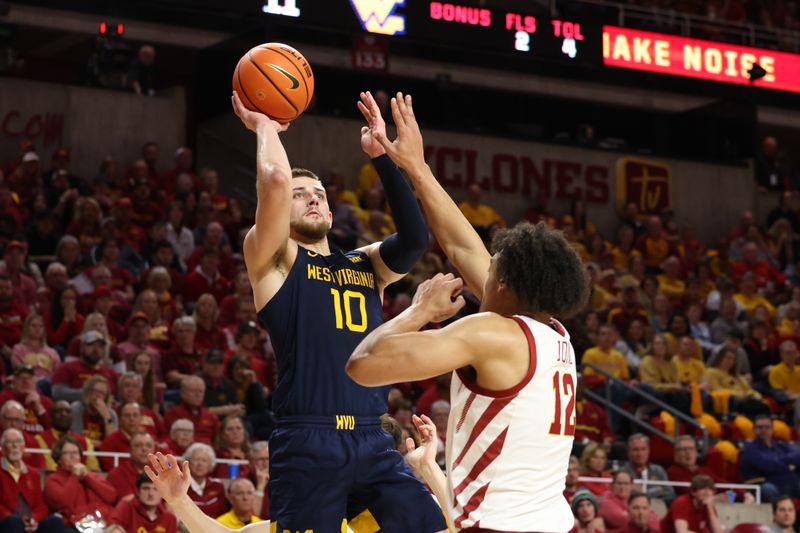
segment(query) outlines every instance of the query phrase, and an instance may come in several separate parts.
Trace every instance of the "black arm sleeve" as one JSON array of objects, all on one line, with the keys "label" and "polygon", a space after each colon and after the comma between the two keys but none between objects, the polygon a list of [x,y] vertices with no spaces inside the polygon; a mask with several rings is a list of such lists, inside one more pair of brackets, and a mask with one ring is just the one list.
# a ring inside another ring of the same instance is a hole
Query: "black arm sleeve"
[{"label": "black arm sleeve", "polygon": [[383,155],[371,160],[377,171],[384,189],[388,203],[390,207],[397,231],[382,242],[379,249],[382,260],[393,271],[399,274],[407,273],[423,255],[427,249],[429,237],[428,229],[415,196],[409,184],[399,169],[387,155]]}]

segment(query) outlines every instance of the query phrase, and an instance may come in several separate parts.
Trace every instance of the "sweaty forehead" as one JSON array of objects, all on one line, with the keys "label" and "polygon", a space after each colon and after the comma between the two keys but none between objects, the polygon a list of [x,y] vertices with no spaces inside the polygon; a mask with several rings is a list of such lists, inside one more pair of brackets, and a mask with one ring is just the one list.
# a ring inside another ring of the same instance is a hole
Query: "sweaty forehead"
[{"label": "sweaty forehead", "polygon": [[306,176],[301,176],[293,178],[292,182],[292,186],[293,190],[299,190],[312,189],[319,190],[324,192],[325,189],[320,181]]}]

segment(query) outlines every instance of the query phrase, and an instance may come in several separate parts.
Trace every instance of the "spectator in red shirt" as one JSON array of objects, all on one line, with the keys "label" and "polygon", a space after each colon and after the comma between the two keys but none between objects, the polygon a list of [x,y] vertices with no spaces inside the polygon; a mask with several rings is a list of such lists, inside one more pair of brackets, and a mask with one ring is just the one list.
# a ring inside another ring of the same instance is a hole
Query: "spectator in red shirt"
[{"label": "spectator in red shirt", "polygon": [[50,379],[54,371],[61,363],[61,359],[56,351],[47,345],[44,320],[42,316],[32,312],[26,318],[23,324],[20,342],[13,347],[11,355],[12,367],[16,369],[22,366],[29,366],[33,368],[37,379],[46,380],[48,392]]},{"label": "spectator in red shirt", "polygon": [[195,187],[199,184],[197,176],[192,172],[193,160],[193,153],[191,149],[187,147],[179,147],[175,153],[175,167],[165,173],[162,177],[161,182],[164,188],[164,192],[171,195],[176,189],[176,182],[179,175],[184,173],[189,174]]},{"label": "spectator in red shirt", "polygon": [[[697,444],[694,438],[689,435],[682,435],[677,438],[674,444],[674,464],[667,468],[667,474],[670,481],[689,482],[698,475],[704,475],[710,477],[717,483],[726,483],[727,481],[719,478],[714,472],[707,467],[703,466],[697,464]],[[689,487],[674,487],[678,495],[689,493]]]},{"label": "spectator in red shirt", "polygon": [[220,516],[229,510],[229,504],[225,496],[225,490],[222,483],[210,477],[216,462],[216,456],[211,446],[201,443],[194,443],[186,450],[184,457],[189,463],[191,477],[188,495],[205,514],[214,518]]},{"label": "spectator in red shirt", "polygon": [[143,432],[132,436],[130,440],[130,461],[121,464],[111,470],[108,474],[107,479],[115,488],[117,492],[117,497],[119,501],[129,501],[135,498],[137,480],[144,471],[144,467],[148,462],[148,454],[155,453],[155,442],[150,434]]},{"label": "spectator in red shirt", "polygon": [[106,238],[97,248],[96,252],[99,257],[97,264],[87,273],[91,276],[91,270],[102,265],[109,269],[111,273],[111,285],[114,290],[123,293],[128,301],[132,301],[134,298],[133,284],[135,280],[131,272],[119,265],[118,262],[120,254],[120,249],[118,241],[114,238]]},{"label": "spectator in red shirt", "polygon": [[[137,403],[133,402],[124,404],[119,409],[119,430],[110,434],[105,437],[100,446],[99,450],[105,452],[110,452],[127,453],[130,449],[130,440],[133,435],[145,430],[141,427],[142,423],[142,411],[141,406]],[[101,457],[100,462],[104,471],[108,472],[114,468],[114,458],[110,457]],[[131,460],[126,458],[120,458],[117,464],[120,465]]]},{"label": "spectator in red shirt", "polygon": [[95,312],[91,312],[85,319],[81,335],[73,338],[68,345],[65,358],[66,363],[80,358],[81,343],[82,335],[91,331],[95,331],[100,333],[105,337],[107,342],[103,350],[103,355],[101,359],[101,364],[110,368],[115,367],[121,367],[121,359],[114,340],[110,334],[105,317],[101,313]]},{"label": "spectator in red shirt", "polygon": [[[4,431],[8,429],[15,429],[22,432],[25,443],[25,448],[38,448],[36,441],[32,434],[24,431],[25,417],[25,411],[23,406],[15,400],[7,400],[0,408],[0,431]],[[34,468],[41,468],[45,466],[44,459],[41,455],[25,452],[23,458],[26,464]]]},{"label": "spectator in red shirt", "polygon": [[593,442],[602,444],[605,449],[609,450],[614,440],[614,435],[609,426],[607,412],[605,408],[587,399],[584,393],[584,380],[581,375],[578,379],[578,385],[576,391],[576,415],[575,438],[576,444],[586,444]]},{"label": "spectator in red shirt", "polygon": [[72,431],[83,435],[92,442],[95,448],[98,448],[103,440],[118,429],[118,418],[116,412],[112,409],[110,404],[111,397],[108,380],[100,375],[93,375],[87,379],[82,388],[80,401],[73,402],[71,406],[72,412]]},{"label": "spectator in red shirt", "polygon": [[[100,266],[92,271],[92,281],[94,288],[91,293],[86,293],[80,296],[79,303],[79,311],[87,316],[93,313],[98,313],[104,318],[111,342],[115,343],[124,338],[124,330],[121,324],[112,317],[112,309],[115,316],[119,315],[118,309],[129,308],[130,304],[123,293],[114,290],[110,285],[111,279],[110,271],[104,266]],[[108,271],[107,284],[97,283],[98,274],[102,271]]]},{"label": "spectator in red shirt", "polygon": [[78,441],[69,436],[64,436],[55,443],[52,450],[52,455],[59,468],[45,479],[44,498],[48,506],[63,517],[66,525],[72,527],[83,518],[98,511],[106,521],[110,518],[116,498],[116,489],[102,476],[89,470],[83,462],[83,454]]},{"label": "spectator in red shirt", "polygon": [[165,414],[165,424],[170,427],[174,421],[180,418],[186,418],[193,422],[195,430],[195,440],[200,443],[211,444],[219,429],[219,420],[216,415],[203,405],[205,390],[205,383],[199,376],[188,376],[181,381],[181,397],[182,403],[169,409]]},{"label": "spectator in red shirt", "polygon": [[49,512],[43,497],[39,472],[23,462],[23,452],[25,441],[21,431],[10,428],[4,431],[0,440],[4,457],[0,463],[0,531],[7,533],[54,533],[63,531],[64,524],[62,518],[56,515],[47,516]]},{"label": "spectator in red shirt", "polygon": [[[210,247],[216,248],[220,254],[220,273],[227,279],[232,279],[236,273],[236,263],[230,251],[230,245],[227,241],[223,226],[218,222],[212,221],[204,226],[200,226],[195,232],[196,237],[198,233],[203,232],[203,239],[199,241],[199,245],[195,249],[189,259],[187,266],[188,270],[193,270],[197,265],[201,263],[203,253],[205,248]],[[207,193],[199,195],[204,197]]]},{"label": "spectator in red shirt", "polygon": [[132,222],[145,230],[150,228],[156,221],[162,219],[161,207],[157,202],[153,201],[151,188],[147,178],[137,178],[134,182],[134,186],[131,197],[132,208],[131,217]]},{"label": "spectator in red shirt", "polygon": [[[599,444],[594,442],[587,445],[582,452],[580,461],[581,465],[582,475],[586,477],[597,478],[611,479],[611,475],[607,471],[607,451]],[[610,486],[610,483],[598,482],[580,481],[577,486],[589,489],[595,496],[601,496],[607,492]]]},{"label": "spectator in red shirt", "polygon": [[[154,292],[156,296],[162,318],[168,322],[173,320],[179,316],[179,307],[182,308],[182,304],[180,301],[181,293],[173,289],[173,280],[167,268],[160,266],[155,266],[144,275],[141,278],[146,281],[146,286]],[[175,295],[179,296],[176,299]]]},{"label": "spectator in red shirt", "polygon": [[81,253],[88,256],[92,249],[101,243],[103,234],[101,225],[102,215],[102,211],[100,205],[94,198],[88,197],[79,197],[76,203],[76,217],[66,226],[65,233],[78,239],[80,245]]},{"label": "spectator in red shirt", "polygon": [[202,358],[200,353],[195,348],[195,339],[196,327],[194,319],[189,316],[183,316],[172,323],[172,332],[174,343],[172,349],[164,355],[162,368],[167,385],[171,388],[178,388],[186,377],[193,376],[199,371]]},{"label": "spectator in red shirt", "polygon": [[226,375],[236,388],[237,403],[244,404],[247,424],[251,431],[252,436],[257,439],[268,440],[275,423],[274,416],[269,410],[264,391],[265,387],[256,378],[255,372],[251,368],[249,360],[244,356],[238,355],[230,358],[226,364]]},{"label": "spectator in red shirt", "polygon": [[[221,423],[220,429],[215,438],[214,445],[215,452],[218,458],[227,459],[248,460],[250,445],[250,438],[244,424],[244,419],[240,416],[235,415],[225,416]],[[228,464],[217,464],[212,476],[219,478],[228,478],[232,477]],[[238,477],[248,477],[250,470],[249,464],[239,465],[238,472]]]},{"label": "spectator in red shirt", "polygon": [[6,246],[3,258],[5,266],[3,273],[9,276],[14,286],[17,297],[30,309],[35,309],[37,305],[37,284],[33,278],[24,273],[23,269],[27,247],[26,243],[18,240],[10,240]]},{"label": "spectator in red shirt", "polygon": [[49,308],[54,295],[65,288],[69,282],[69,279],[66,267],[61,263],[56,261],[49,264],[45,270],[44,279],[44,287],[38,288],[38,307],[43,314]]},{"label": "spectator in red shirt", "polygon": [[169,438],[164,441],[163,446],[170,453],[176,456],[184,456],[186,450],[194,441],[194,425],[189,419],[178,419],[172,423],[170,430]]},{"label": "spectator in red shirt", "polygon": [[217,248],[210,246],[203,247],[202,255],[200,262],[185,278],[183,294],[185,303],[190,306],[193,306],[200,296],[205,293],[211,293],[217,301],[221,301],[228,293],[230,283],[220,272],[220,253]]},{"label": "spectator in red shirt", "polygon": [[7,182],[0,182],[0,224],[8,228],[8,233],[14,234],[22,230],[23,226],[23,219],[22,214],[14,201],[12,190]]},{"label": "spectator in red shirt", "polygon": [[721,525],[714,505],[715,485],[713,479],[704,475],[697,475],[691,481],[690,493],[679,496],[671,505],[668,513],[662,521],[662,533],[685,533],[689,532],[700,533],[722,533],[723,529]]},{"label": "spectator in red shirt", "polygon": [[[237,344],[225,353],[225,363],[235,356],[242,356],[248,360],[258,382],[266,388],[265,394],[268,394],[275,389],[277,380],[277,367],[274,353],[266,332],[259,327],[255,321],[248,320],[240,323],[235,338]],[[249,305],[253,305],[251,300]]]},{"label": "spectator in red shirt", "polygon": [[646,494],[639,492],[633,492],[630,496],[628,502],[628,510],[630,518],[628,525],[623,533],[659,533],[659,527],[653,528],[650,522],[652,511],[650,497]]},{"label": "spectator in red shirt", "polygon": [[[629,522],[628,501],[632,491],[633,485],[633,480],[630,473],[621,469],[613,474],[613,480],[609,491],[604,494],[600,501],[600,515],[603,519],[605,524],[606,532],[611,533],[619,533],[625,530]],[[655,512],[651,511],[649,524],[653,530],[657,530],[659,526],[659,520]]]},{"label": "spectator in red shirt", "polygon": [[433,385],[427,388],[417,400],[416,407],[416,414],[420,416],[424,415],[431,416],[431,406],[437,401],[442,400],[450,402],[450,386],[452,373],[447,373],[436,377]]},{"label": "spectator in red shirt", "polygon": [[52,400],[48,397],[40,394],[37,390],[33,367],[29,365],[16,366],[13,379],[9,388],[0,393],[0,405],[4,404],[9,400],[15,400],[24,406],[24,412],[25,420],[21,429],[31,434],[40,433],[51,426],[49,411],[52,406]]},{"label": "spectator in red shirt", "polygon": [[[0,274],[0,353],[5,359],[9,359],[11,355],[13,346],[21,340],[23,322],[25,317],[29,314],[28,308],[20,301],[15,296],[13,284],[10,278],[4,274]],[[0,365],[0,376],[4,374],[4,365]]]},{"label": "spectator in red shirt", "polygon": [[220,310],[218,324],[223,327],[226,327],[236,323],[236,315],[239,301],[248,299],[252,302],[252,287],[246,270],[240,270],[233,279],[233,293],[225,296],[219,303]]},{"label": "spectator in red shirt", "polygon": [[102,365],[101,361],[104,356],[107,342],[105,336],[100,332],[91,330],[81,335],[81,358],[76,361],[71,361],[61,364],[53,375],[53,399],[64,399],[70,401],[78,401],[81,396],[81,390],[88,379],[95,375],[100,375],[106,378],[112,391],[115,391],[117,375],[111,368]]},{"label": "spectator in red shirt", "polygon": [[217,325],[217,321],[219,313],[216,299],[212,294],[206,293],[199,297],[195,306],[193,316],[196,325],[195,342],[195,348],[201,354],[206,354],[209,350],[214,349],[224,351],[227,347],[227,342],[226,337],[222,329]]},{"label": "spectator in red shirt", "polygon": [[136,297],[132,310],[132,316],[139,312],[144,313],[148,320],[149,326],[149,341],[160,350],[164,350],[170,348],[170,323],[162,318],[160,305],[156,293],[150,289],[144,289]]},{"label": "spectator in red shirt", "polygon": [[267,490],[267,486],[269,479],[269,452],[268,441],[257,441],[252,444],[249,453],[250,468],[248,477],[255,487],[254,498],[254,509],[259,517],[265,520],[270,519],[269,502],[269,498]]},{"label": "spectator in red shirt", "polygon": [[49,309],[45,311],[45,322],[48,343],[52,346],[66,348],[73,336],[79,335],[83,328],[85,317],[79,313],[77,308],[78,292],[73,286],[69,285],[54,295]]},{"label": "spectator in red shirt", "polygon": [[125,369],[133,369],[133,357],[141,352],[145,352],[150,355],[153,372],[153,376],[156,382],[163,382],[161,363],[161,354],[160,350],[150,343],[150,325],[149,320],[146,314],[142,312],[136,312],[131,315],[128,324],[128,331],[127,340],[117,345],[121,360],[125,362]]},{"label": "spectator in red shirt", "polygon": [[135,498],[120,502],[115,509],[109,523],[122,526],[126,532],[136,532],[177,533],[177,518],[164,504],[158,491],[146,474],[141,474],[136,480]]},{"label": "spectator in red shirt", "polygon": [[[117,409],[119,415],[123,405],[130,403],[135,403],[139,405],[141,410],[141,430],[146,431],[152,435],[157,442],[163,439],[166,435],[164,425],[160,415],[147,405],[143,403],[144,391],[143,385],[144,381],[141,375],[133,371],[129,371],[120,376],[118,380],[117,393],[118,405]],[[138,427],[135,432],[139,431]]]},{"label": "spectator in red shirt", "polygon": [[759,259],[759,247],[755,242],[749,241],[742,247],[742,260],[734,263],[732,274],[734,283],[738,285],[743,275],[748,272],[754,275],[757,288],[763,290],[770,294],[779,289],[786,283],[786,276],[767,261]]}]

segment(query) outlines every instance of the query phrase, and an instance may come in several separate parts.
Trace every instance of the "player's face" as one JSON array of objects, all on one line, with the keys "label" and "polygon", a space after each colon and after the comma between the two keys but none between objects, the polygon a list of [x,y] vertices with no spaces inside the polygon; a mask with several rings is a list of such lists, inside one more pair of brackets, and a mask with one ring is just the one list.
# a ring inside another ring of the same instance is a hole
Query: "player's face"
[{"label": "player's face", "polygon": [[297,239],[303,242],[316,242],[324,239],[331,227],[332,219],[325,190],[321,183],[315,179],[304,177],[300,177],[292,179],[292,204],[290,222],[290,228]]}]

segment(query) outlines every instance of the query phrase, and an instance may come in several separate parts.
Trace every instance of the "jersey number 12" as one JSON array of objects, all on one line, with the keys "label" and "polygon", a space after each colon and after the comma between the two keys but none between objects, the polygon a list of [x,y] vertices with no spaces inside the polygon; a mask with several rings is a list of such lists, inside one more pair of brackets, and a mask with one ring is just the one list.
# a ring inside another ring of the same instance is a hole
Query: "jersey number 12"
[{"label": "jersey number 12", "polygon": [[[550,427],[549,433],[553,435],[574,436],[575,432],[575,387],[573,378],[571,374],[567,373],[562,374],[558,371],[553,374],[553,388],[555,396],[555,410],[554,419]],[[565,400],[564,424],[562,429],[562,392]]]},{"label": "jersey number 12", "polygon": [[[330,291],[333,296],[336,329],[344,329],[345,325],[349,331],[361,333],[366,331],[367,327],[366,300],[364,294],[355,291],[347,290],[342,293],[337,289],[331,288]],[[352,300],[357,300],[358,304],[359,315],[358,322],[354,321],[351,304]],[[341,309],[344,308],[344,315]]]}]

